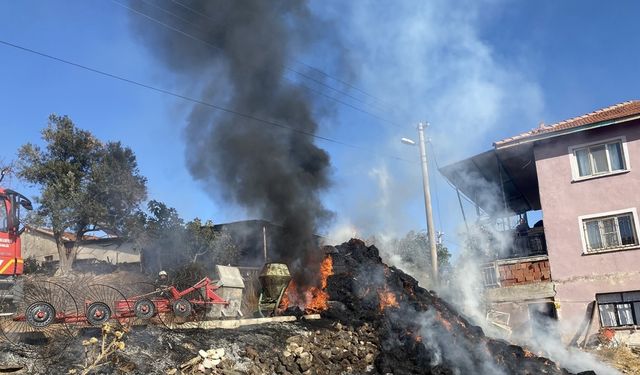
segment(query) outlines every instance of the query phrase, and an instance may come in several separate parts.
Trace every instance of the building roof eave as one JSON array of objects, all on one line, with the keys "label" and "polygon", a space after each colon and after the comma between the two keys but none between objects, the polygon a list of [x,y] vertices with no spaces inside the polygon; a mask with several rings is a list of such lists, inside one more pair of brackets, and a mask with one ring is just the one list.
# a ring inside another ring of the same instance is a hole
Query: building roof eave
[{"label": "building roof eave", "polygon": [[565,129],[537,134],[508,141],[498,141],[493,143],[494,148],[497,150],[505,149],[525,144],[566,135],[584,131],[623,123],[635,120],[640,119],[640,114],[616,119],[602,121]]}]

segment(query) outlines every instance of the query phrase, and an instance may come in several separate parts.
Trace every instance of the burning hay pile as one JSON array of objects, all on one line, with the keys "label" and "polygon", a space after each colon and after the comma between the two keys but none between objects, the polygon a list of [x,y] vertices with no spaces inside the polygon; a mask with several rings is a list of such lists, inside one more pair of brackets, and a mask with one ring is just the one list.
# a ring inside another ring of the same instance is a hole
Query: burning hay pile
[{"label": "burning hay pile", "polygon": [[[430,292],[418,287],[415,280],[401,271],[383,264],[375,247],[366,247],[362,241],[353,240],[339,246],[325,248],[328,254],[319,266],[316,286],[289,285],[282,307],[285,313],[301,314],[319,311],[323,318],[319,320],[302,319],[291,323],[273,323],[230,330],[219,329],[171,330],[156,326],[136,327],[125,334],[126,349],[115,352],[110,360],[95,368],[98,373],[160,374],[479,374],[570,374],[548,359],[535,356],[520,347],[485,337],[481,329],[472,325],[449,305]],[[82,374],[82,347],[80,339],[56,359],[29,361],[4,350],[2,362],[18,365],[29,373],[67,373],[70,369]]]},{"label": "burning hay pile", "polygon": [[333,275],[328,278],[327,291],[330,297],[330,308],[323,314],[328,318],[336,319],[348,325],[357,326],[369,322],[375,327],[380,345],[380,353],[375,360],[375,371],[379,373],[412,374],[569,374],[548,359],[536,356],[520,347],[485,337],[481,329],[472,325],[448,304],[439,298],[434,293],[418,287],[416,280],[399,270],[382,263],[375,246],[367,247],[362,241],[354,239],[330,250],[333,261]]}]

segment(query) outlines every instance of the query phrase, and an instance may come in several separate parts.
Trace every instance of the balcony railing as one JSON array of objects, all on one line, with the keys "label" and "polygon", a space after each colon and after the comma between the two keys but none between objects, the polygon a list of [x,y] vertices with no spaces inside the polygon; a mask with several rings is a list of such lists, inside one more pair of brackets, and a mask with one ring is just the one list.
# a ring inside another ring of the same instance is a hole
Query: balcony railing
[{"label": "balcony railing", "polygon": [[529,229],[526,233],[515,234],[512,245],[507,251],[499,255],[498,259],[512,258],[527,257],[541,255],[547,255],[547,249],[544,231],[542,227]]}]

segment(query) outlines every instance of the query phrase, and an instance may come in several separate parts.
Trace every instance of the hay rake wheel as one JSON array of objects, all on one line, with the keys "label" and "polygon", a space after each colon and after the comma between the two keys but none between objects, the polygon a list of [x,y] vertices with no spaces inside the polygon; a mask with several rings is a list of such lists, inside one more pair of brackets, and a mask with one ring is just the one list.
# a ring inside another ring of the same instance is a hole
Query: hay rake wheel
[{"label": "hay rake wheel", "polygon": [[170,304],[170,311],[159,311],[157,315],[159,320],[167,329],[194,328],[200,328],[202,323],[206,318],[207,310],[208,312],[207,305],[204,304],[200,305],[192,303],[191,301],[205,301],[200,290],[197,290],[187,295],[186,295],[181,298],[172,300]]},{"label": "hay rake wheel", "polygon": [[132,317],[130,319],[129,324],[133,326],[152,324],[158,324],[157,312],[154,304],[153,303],[153,299],[157,297],[156,287],[155,284],[148,282],[136,282],[131,284],[126,288],[125,293],[128,296],[136,296],[134,300],[132,297],[128,299]]},{"label": "hay rake wheel", "polygon": [[114,287],[103,284],[92,284],[83,289],[83,310],[87,321],[91,326],[100,327],[106,323],[114,324],[127,329],[133,323],[133,318],[128,313],[132,308],[124,294]]},{"label": "hay rake wheel", "polygon": [[[24,281],[23,290],[15,290],[12,298],[15,309],[6,313],[0,320],[0,330],[3,337],[18,351],[30,357],[49,358],[59,355],[71,342],[77,334],[76,324],[65,322],[64,316],[78,316],[78,306],[72,294],[60,284],[43,280],[29,279]],[[3,301],[9,296],[1,296]]]}]

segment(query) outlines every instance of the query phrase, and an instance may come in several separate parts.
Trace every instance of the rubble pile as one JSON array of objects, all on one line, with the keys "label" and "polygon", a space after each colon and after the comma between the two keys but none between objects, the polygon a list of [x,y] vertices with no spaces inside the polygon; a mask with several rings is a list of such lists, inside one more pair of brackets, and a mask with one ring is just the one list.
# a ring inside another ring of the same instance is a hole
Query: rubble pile
[{"label": "rubble pile", "polygon": [[253,362],[249,369],[249,373],[254,375],[271,373],[282,374],[311,374],[326,375],[342,373],[357,374],[371,373],[375,369],[373,363],[379,352],[375,333],[369,325],[363,325],[356,330],[349,327],[344,328],[338,322],[333,329],[325,330],[319,330],[289,337],[285,342],[285,349],[272,357],[264,355],[251,347],[246,348],[247,358]]}]

